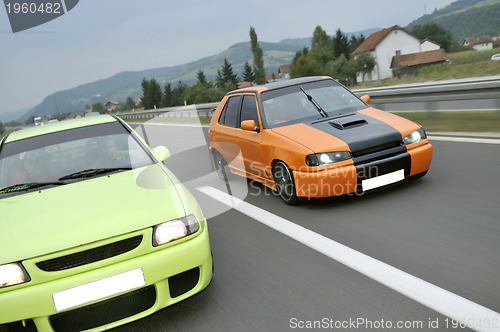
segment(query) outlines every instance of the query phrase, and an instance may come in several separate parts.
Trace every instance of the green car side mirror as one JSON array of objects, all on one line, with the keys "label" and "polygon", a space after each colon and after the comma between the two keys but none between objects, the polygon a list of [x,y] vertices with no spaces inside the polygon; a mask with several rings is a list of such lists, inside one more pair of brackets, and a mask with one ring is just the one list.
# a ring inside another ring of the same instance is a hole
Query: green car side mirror
[{"label": "green car side mirror", "polygon": [[153,149],[153,150],[155,154],[159,161],[163,162],[169,159],[171,155],[170,151],[164,146],[158,146]]}]

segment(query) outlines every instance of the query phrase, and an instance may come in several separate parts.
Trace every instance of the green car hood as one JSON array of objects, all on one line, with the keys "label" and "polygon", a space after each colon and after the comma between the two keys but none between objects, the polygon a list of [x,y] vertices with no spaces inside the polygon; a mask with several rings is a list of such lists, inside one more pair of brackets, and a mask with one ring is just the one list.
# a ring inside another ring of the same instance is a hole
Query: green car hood
[{"label": "green car hood", "polygon": [[0,264],[18,261],[58,251],[146,228],[184,215],[184,208],[176,187],[161,165],[155,164],[142,168],[98,177],[61,186],[48,188],[6,198],[0,199],[0,245],[1,251]]}]

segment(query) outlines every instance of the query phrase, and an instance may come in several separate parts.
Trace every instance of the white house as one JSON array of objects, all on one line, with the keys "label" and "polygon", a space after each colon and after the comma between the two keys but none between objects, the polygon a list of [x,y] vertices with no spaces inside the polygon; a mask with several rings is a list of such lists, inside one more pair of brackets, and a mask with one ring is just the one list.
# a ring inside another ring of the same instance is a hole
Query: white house
[{"label": "white house", "polygon": [[104,104],[104,106],[107,110],[109,112],[116,110],[120,105],[121,104],[117,101],[111,100]]},{"label": "white house", "polygon": [[[364,76],[364,80],[368,81],[385,79],[393,76],[391,65],[393,57],[398,55],[416,53],[421,52],[421,41],[397,25],[391,27],[384,29],[374,33],[367,38],[365,40],[353,53],[354,56],[363,52],[370,52],[375,59],[376,65],[372,73],[369,73]],[[361,73],[358,77],[358,82],[363,80]]]},{"label": "white house", "polygon": [[441,49],[441,46],[438,44],[428,39],[425,39],[421,41],[421,52],[433,51]]},{"label": "white house", "polygon": [[280,79],[286,80],[284,79],[290,79],[290,71],[291,65],[289,64],[285,64],[287,65],[280,65],[278,69],[278,72]]},{"label": "white house", "polygon": [[465,39],[462,45],[465,46],[471,46],[476,50],[489,50],[493,48],[493,40],[491,37],[487,36],[482,36],[484,37],[479,37],[469,38]]}]

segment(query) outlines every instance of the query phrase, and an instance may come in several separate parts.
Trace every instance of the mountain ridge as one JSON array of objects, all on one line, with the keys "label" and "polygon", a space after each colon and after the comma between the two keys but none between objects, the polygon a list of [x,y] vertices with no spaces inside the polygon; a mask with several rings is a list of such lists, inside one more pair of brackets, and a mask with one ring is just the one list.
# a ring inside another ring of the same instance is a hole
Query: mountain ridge
[{"label": "mountain ridge", "polygon": [[433,13],[425,15],[415,20],[406,27],[411,30],[416,25],[433,22],[438,24],[451,32],[460,43],[465,39],[471,37],[477,37],[487,35],[492,36],[500,36],[500,0],[460,0],[452,3],[442,9],[434,11]]},{"label": "mountain ridge", "polygon": [[[250,42],[238,42],[217,54],[209,56],[181,65],[159,67],[135,71],[125,71],[71,88],[52,93],[43,99],[41,103],[29,109],[15,112],[10,112],[8,117],[0,113],[0,121],[15,121],[23,122],[33,116],[48,116],[63,113],[80,112],[86,107],[99,102],[103,104],[110,100],[125,101],[128,96],[134,98],[142,94],[141,82],[143,78],[150,79],[154,78],[163,85],[168,82],[175,86],[180,81],[189,85],[196,82],[196,74],[200,69],[204,71],[207,80],[214,80],[225,58],[231,63],[234,72],[241,76],[246,61],[253,64],[253,56],[251,49]],[[300,38],[289,38],[276,42],[258,42],[263,50],[266,73],[277,73],[278,67],[291,62],[297,51],[310,46],[312,37],[304,37]],[[362,34],[366,36],[379,29],[373,28],[357,32],[346,33],[347,36]]]},{"label": "mountain ridge", "polygon": [[[250,46],[250,42],[240,42],[232,45],[222,52],[180,65],[159,67],[136,71],[124,71],[108,77],[80,85],[76,87],[55,92],[49,95],[39,104],[28,110],[0,114],[0,121],[11,121],[16,114],[18,121],[24,121],[30,117],[36,115],[46,116],[59,113],[81,112],[85,107],[99,102],[104,103],[110,100],[125,101],[128,96],[134,98],[142,94],[141,79],[155,79],[162,85],[168,82],[174,86],[180,81],[190,85],[196,82],[196,75],[199,70],[203,70],[207,80],[214,80],[225,58],[231,63],[234,73],[241,75],[245,61],[253,64],[253,56]],[[464,26],[468,29],[475,32],[476,36],[483,35],[482,31],[489,31],[491,35],[500,35],[500,30],[478,30],[474,28],[485,22],[490,22],[489,26],[500,27],[500,0],[458,0],[443,8],[426,15],[412,22],[404,28],[410,30],[414,25],[430,22],[436,22],[452,32],[456,38],[465,38]],[[275,43],[271,42],[258,42],[263,50],[265,67],[267,73],[277,73],[278,66],[290,63],[296,52],[306,47],[310,48],[312,37],[288,38]],[[374,28],[352,33],[346,33],[347,36],[363,34],[366,38],[372,33],[381,29]],[[480,20],[477,24],[470,23],[475,20]],[[465,20],[469,23],[463,24]]]},{"label": "mountain ridge", "polygon": [[[134,98],[142,94],[141,82],[143,78],[150,79],[154,78],[161,84],[168,82],[175,86],[179,80],[189,85],[195,83],[198,70],[203,70],[208,80],[214,80],[225,57],[232,65],[234,72],[240,75],[243,71],[244,64],[247,60],[250,64],[254,61],[249,42],[240,42],[232,45],[220,53],[184,64],[173,66],[167,66],[135,71],[124,71],[102,79],[87,83],[68,89],[55,92],[44,98],[41,103],[26,111],[10,112],[7,121],[16,120],[22,122],[34,115],[47,116],[62,113],[80,112],[86,107],[99,102],[104,103],[109,100],[125,101],[128,96]],[[281,42],[276,43],[264,42],[259,43],[264,52],[265,67],[268,72],[277,72],[279,65],[290,63],[296,51],[310,45],[311,38],[300,38],[298,42]],[[5,114],[0,114],[0,120],[5,121]],[[17,118],[13,120],[13,114],[18,114]]]}]

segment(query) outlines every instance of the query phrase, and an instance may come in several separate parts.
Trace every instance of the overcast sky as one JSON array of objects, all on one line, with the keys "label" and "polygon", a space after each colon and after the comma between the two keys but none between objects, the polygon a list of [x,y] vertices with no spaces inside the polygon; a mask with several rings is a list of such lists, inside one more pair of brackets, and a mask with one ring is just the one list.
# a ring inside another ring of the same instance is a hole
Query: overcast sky
[{"label": "overcast sky", "polygon": [[222,0],[203,1],[127,0],[81,0],[73,9],[60,17],[37,27],[17,33],[12,33],[5,7],[0,8],[0,98],[0,113],[34,107],[49,94],[108,77],[123,71],[132,71],[183,64],[219,53],[235,43],[249,40],[249,27],[254,26],[259,41],[277,42],[287,38],[310,37],[318,24],[331,36],[339,27],[344,33],[361,31],[373,28],[384,28],[394,25],[405,26],[415,19],[454,2],[454,0],[285,0],[256,0],[249,2]]}]

